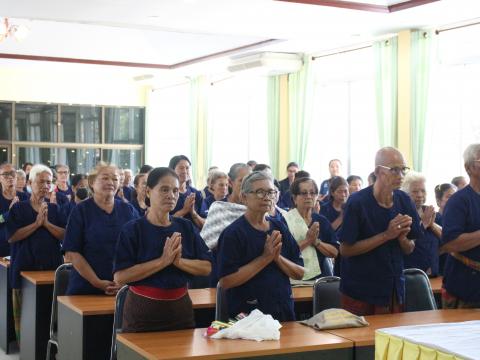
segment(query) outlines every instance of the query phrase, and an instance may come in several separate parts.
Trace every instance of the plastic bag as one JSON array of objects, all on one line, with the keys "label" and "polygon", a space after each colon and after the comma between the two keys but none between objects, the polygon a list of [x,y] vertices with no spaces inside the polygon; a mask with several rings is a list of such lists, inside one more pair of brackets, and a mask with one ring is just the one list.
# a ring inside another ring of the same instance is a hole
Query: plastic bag
[{"label": "plastic bag", "polygon": [[240,320],[230,327],[219,331],[210,337],[216,339],[226,338],[231,339],[241,339],[261,341],[264,340],[280,340],[280,332],[279,330],[282,326],[277,320],[273,319],[271,315],[266,315],[256,308],[246,317]]}]

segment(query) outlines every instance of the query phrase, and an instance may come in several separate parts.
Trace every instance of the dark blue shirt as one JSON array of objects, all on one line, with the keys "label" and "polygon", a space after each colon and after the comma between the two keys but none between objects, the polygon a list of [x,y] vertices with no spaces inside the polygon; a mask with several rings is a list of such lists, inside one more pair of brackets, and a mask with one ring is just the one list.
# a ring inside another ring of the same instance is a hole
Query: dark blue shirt
[{"label": "dark blue shirt", "polygon": [[[8,218],[9,214],[9,208],[12,200],[6,199],[3,195],[0,188],[0,257],[10,256],[10,246],[8,242],[8,238],[6,236],[6,222]],[[16,195],[19,199],[19,201],[23,201],[28,200],[29,196],[25,193],[16,191]]]},{"label": "dark blue shirt", "polygon": [[220,200],[215,200],[213,194],[208,196],[203,200],[203,201],[202,207],[204,210],[207,215],[208,213],[208,211],[211,205],[216,201],[224,201],[224,202],[228,201],[226,196]]},{"label": "dark blue shirt", "polygon": [[[24,239],[14,242],[11,246],[11,274],[12,288],[21,288],[21,281],[20,272],[25,271],[48,270],[54,270],[63,263],[60,247],[60,241],[56,238],[43,226],[36,230],[30,235]],[[31,205],[30,200],[26,200],[12,205],[6,225],[6,236],[9,238],[14,235],[16,231],[35,222],[38,214]],[[49,222],[57,226],[64,228],[65,224],[62,216],[60,216],[57,205],[48,203],[48,218]]]},{"label": "dark blue shirt", "polygon": [[[246,220],[245,216],[242,216],[224,229],[219,238],[217,259],[218,263],[218,274],[220,278],[236,272],[242,267],[263,254],[267,234],[271,234],[274,229],[282,233],[282,246],[281,255],[295,263],[303,266],[303,262],[298,245],[284,224],[274,219],[269,219],[270,227],[268,232],[257,230]],[[294,307],[290,282],[288,277],[273,261],[245,283],[237,287],[228,289],[226,293],[228,305],[229,315],[233,317],[242,312],[249,312],[256,308],[280,321],[290,321],[295,320]]]},{"label": "dark blue shirt", "polygon": [[[109,214],[99,207],[92,198],[83,201],[74,208],[70,216],[66,230],[63,246],[63,252],[76,252],[81,254],[89,264],[100,280],[113,280],[113,275],[112,270],[115,247],[118,236],[123,225],[139,216],[136,210],[128,203],[116,199],[114,203],[113,211]],[[74,269],[71,270],[67,293],[69,295],[92,294],[102,294],[101,290],[94,287],[86,280]]]},{"label": "dark blue shirt", "polygon": [[330,179],[323,180],[320,186],[320,195],[327,195],[329,191],[329,185]]},{"label": "dark blue shirt", "polygon": [[[443,217],[442,245],[457,238],[464,233],[471,233],[480,230],[480,196],[469,184],[466,187],[453,194],[446,204]],[[466,302],[480,302],[480,272],[468,267],[448,254],[445,265],[443,285],[448,292],[453,295]],[[461,252],[462,255],[477,262],[480,262],[480,245],[469,250]]]},{"label": "dark blue shirt", "polygon": [[67,190],[61,190],[60,188],[56,187],[55,190],[57,193],[57,195],[60,194],[64,195],[68,200],[70,200],[75,197],[72,189],[71,186],[67,185]]},{"label": "dark blue shirt", "polygon": [[[403,256],[398,240],[394,239],[387,242],[364,254],[348,257],[341,257],[341,279],[340,288],[341,292],[350,297],[367,303],[384,306],[391,303],[393,291],[397,294],[399,302],[403,304],[405,290],[403,272],[404,267]],[[387,209],[380,206],[373,195],[373,185],[351,195],[347,202],[344,214],[342,228],[339,235],[340,242],[351,244],[367,239],[387,230],[390,221],[399,214],[408,215],[413,219],[411,231],[407,236],[410,240],[421,237],[423,233],[417,211],[409,196],[403,191],[397,190],[393,191],[393,206]]]},{"label": "dark blue shirt", "polygon": [[[203,206],[203,198],[200,191],[197,190],[189,185],[187,185],[185,193],[180,193],[177,202],[176,207],[169,213],[173,215],[184,207],[185,200],[191,193],[195,193],[195,209],[198,215],[204,218],[206,217],[206,210]],[[189,213],[183,217],[193,222],[193,220],[190,213]]]},{"label": "dark blue shirt", "polygon": [[131,202],[132,200],[132,193],[134,189],[133,187],[129,186],[123,186],[123,192],[124,196],[127,200]]},{"label": "dark blue shirt", "polygon": [[427,229],[423,231],[423,236],[416,239],[414,251],[408,255],[404,255],[404,268],[417,268],[426,272],[430,268],[430,276],[437,276],[439,273],[439,253],[440,239],[433,233],[431,229]]},{"label": "dark blue shirt", "polygon": [[[319,230],[320,228],[319,238],[321,241],[332,245],[338,249],[340,244],[339,244],[336,232],[334,230],[331,225],[330,221],[324,216],[316,213],[312,213],[312,222],[309,227],[315,222],[319,222]],[[316,248],[317,256],[319,261],[320,267],[322,273],[321,276],[333,276],[333,270],[331,260],[324,255]]]},{"label": "dark blue shirt", "polygon": [[140,216],[144,216],[146,212],[147,208],[143,209],[145,208],[140,207],[140,206],[137,199],[135,198],[133,198],[130,203],[137,211]]},{"label": "dark blue shirt", "polygon": [[335,221],[340,215],[340,212],[336,210],[333,206],[333,201],[330,200],[326,202],[321,204],[320,213],[322,215],[326,217],[331,223]]},{"label": "dark blue shirt", "polygon": [[[182,218],[170,217],[171,225],[164,227],[151,224],[145,216],[141,218],[131,221],[122,228],[116,248],[113,269],[113,273],[127,268],[156,259],[162,256],[166,238],[171,236],[175,232],[179,232],[182,236],[182,258],[212,261],[211,255],[208,248],[194,225],[188,220]],[[172,264],[148,277],[128,285],[142,285],[165,289],[171,289],[183,287],[193,278],[193,275],[183,271]]]}]

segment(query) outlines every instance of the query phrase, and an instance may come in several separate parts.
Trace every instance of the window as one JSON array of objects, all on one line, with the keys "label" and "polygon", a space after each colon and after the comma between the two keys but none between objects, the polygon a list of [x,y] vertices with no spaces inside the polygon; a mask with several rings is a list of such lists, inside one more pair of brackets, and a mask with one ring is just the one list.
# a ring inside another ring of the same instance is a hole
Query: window
[{"label": "window", "polygon": [[208,109],[208,126],[211,130],[211,166],[217,166],[223,171],[228,171],[231,165],[238,162],[244,163],[252,159],[260,163],[269,163],[268,146],[267,113],[267,77],[245,77],[237,76],[226,80],[216,82],[210,87]]},{"label": "window", "polygon": [[[144,123],[145,109],[136,107],[114,107],[79,105],[26,103],[0,102],[0,160],[13,162],[17,167],[21,167],[25,162],[40,163],[50,166],[57,164],[65,164],[69,166],[72,174],[79,173],[88,173],[101,160],[115,163],[136,172],[141,167],[144,156]],[[14,127],[12,132],[12,113],[15,118]]]},{"label": "window", "polygon": [[16,104],[15,111],[16,141],[23,141],[46,142],[57,142],[57,122],[58,118],[57,105],[31,104]]},{"label": "window", "polygon": [[67,106],[61,105],[61,116],[60,141],[75,143],[100,143],[101,114],[101,107],[87,106]]},{"label": "window", "polygon": [[0,101],[0,141],[3,140],[11,140],[11,129],[12,109],[12,104],[10,103],[1,103]]},{"label": "window", "polygon": [[478,105],[478,95],[480,91],[480,49],[476,46],[480,32],[480,26],[472,26],[461,29],[440,33],[438,37],[438,61],[433,64],[430,80],[427,117],[425,131],[424,166],[423,171],[427,179],[431,205],[435,202],[433,188],[438,184],[450,182],[453,177],[462,175],[467,176],[464,169],[463,152],[469,144],[480,142],[480,109]]},{"label": "window", "polygon": [[142,150],[121,150],[113,149],[115,150],[106,149],[101,152],[103,152],[103,160],[109,163],[117,164],[116,165],[125,169],[131,169],[135,174],[139,171],[142,164]]},{"label": "window", "polygon": [[319,181],[329,178],[328,163],[331,159],[340,159],[343,165],[341,174],[346,177],[351,174],[362,176],[365,185],[369,173],[374,170],[374,156],[379,147],[375,106],[374,75],[374,65],[371,47],[348,53],[319,58],[314,61],[315,84],[314,91],[314,113],[310,131],[307,154],[304,167],[312,176]]},{"label": "window", "polygon": [[105,108],[105,142],[115,144],[140,144],[144,142],[144,109],[138,108]]}]

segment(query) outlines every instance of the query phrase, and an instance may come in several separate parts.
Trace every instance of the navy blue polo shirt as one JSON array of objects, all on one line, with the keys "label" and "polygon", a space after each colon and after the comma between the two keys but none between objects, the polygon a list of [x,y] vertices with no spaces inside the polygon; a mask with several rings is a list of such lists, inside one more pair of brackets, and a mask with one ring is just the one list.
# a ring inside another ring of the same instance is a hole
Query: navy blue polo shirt
[{"label": "navy blue polo shirt", "polygon": [[[21,288],[21,281],[20,272],[25,271],[48,270],[54,270],[63,263],[60,241],[56,238],[43,226],[36,230],[26,238],[11,244],[11,274],[12,288]],[[7,239],[14,235],[16,231],[35,222],[38,214],[31,205],[30,200],[26,200],[13,205],[9,214],[6,225],[6,235]],[[57,226],[64,228],[65,224],[56,204],[48,203],[48,218],[49,222]]]},{"label": "navy blue polo shirt", "polygon": [[[211,205],[216,201],[212,193],[211,195],[209,195],[204,199],[203,200],[202,208],[203,208],[205,213],[208,214],[208,211]],[[225,202],[228,201],[227,197],[225,197],[222,199],[217,201],[221,201]]]},{"label": "navy blue polo shirt", "polygon": [[[469,184],[466,187],[453,194],[446,204],[443,216],[443,220],[442,245],[457,238],[464,233],[471,233],[480,230],[480,196]],[[450,255],[448,255],[445,264],[443,285],[448,292],[466,302],[480,302],[480,273],[458,261]],[[461,254],[474,261],[480,262],[480,245],[469,250],[461,252]]]},{"label": "navy blue polo shirt", "polygon": [[[96,274],[99,279],[104,280],[113,280],[112,270],[115,246],[122,226],[133,219],[138,218],[138,213],[130,204],[120,200],[115,200],[113,210],[110,214],[106,212],[97,205],[92,197],[78,204],[72,211],[67,225],[63,247],[63,252],[76,252],[82,255]],[[74,269],[72,269],[66,295],[100,294],[104,293],[99,289],[95,288]]]},{"label": "navy blue polo shirt", "polygon": [[[390,304],[393,291],[395,289],[399,302],[403,304],[405,294],[403,271],[404,267],[403,256],[398,240],[393,239],[366,253],[355,256],[341,258],[341,279],[340,288],[341,292],[350,297],[367,303],[384,306]],[[377,202],[373,194],[373,185],[351,195],[345,207],[342,228],[339,235],[340,242],[351,244],[364,240],[387,230],[390,221],[399,214],[408,215],[413,219],[411,231],[407,236],[410,240],[421,237],[423,232],[417,212],[413,203],[410,198],[405,192],[398,190],[393,191],[393,206],[388,209],[381,207]]]},{"label": "navy blue polo shirt", "polygon": [[[282,235],[282,244],[281,255],[299,265],[303,266],[300,250],[292,235],[283,223],[274,219],[269,219],[270,227],[269,231],[261,231],[252,227],[245,217],[241,216],[221,232],[218,244],[218,252],[217,257],[219,278],[229,275],[238,271],[240,267],[244,266],[263,254],[267,234],[271,234],[273,230],[278,230]],[[257,308],[264,313],[269,314],[274,318],[280,321],[295,321],[294,306],[290,282],[288,277],[273,261],[243,285],[226,290],[229,316],[233,317],[242,312],[248,313]]]},{"label": "navy blue polo shirt", "polygon": [[[330,222],[325,216],[316,213],[312,213],[312,223],[308,226],[310,227],[314,222],[318,222],[320,231],[318,237],[321,241],[329,244],[333,246],[338,249],[340,244],[336,233],[332,227]],[[321,271],[323,276],[332,276],[333,274],[331,263],[324,254],[322,254],[317,248],[316,250],[318,259],[320,266]]]},{"label": "navy blue polo shirt", "polygon": [[423,236],[416,239],[414,251],[408,255],[404,255],[404,268],[417,268],[426,271],[430,268],[432,276],[437,276],[439,273],[439,254],[440,240],[433,232],[430,228],[423,231]]},{"label": "navy blue polo shirt", "polygon": [[[6,236],[6,222],[8,218],[9,214],[9,208],[12,200],[6,199],[3,195],[0,188],[0,257],[4,257],[10,255],[10,246],[8,242],[8,238]],[[19,199],[19,201],[23,201],[28,200],[29,196],[25,193],[16,191],[16,195]]]},{"label": "navy blue polo shirt", "polygon": [[322,215],[325,217],[332,223],[340,216],[340,212],[336,210],[333,206],[333,202],[330,200],[326,202],[321,204],[320,213]]},{"label": "navy blue polo shirt", "polygon": [[[146,217],[143,217],[129,222],[122,228],[116,248],[113,269],[114,273],[127,268],[156,259],[162,256],[167,237],[171,237],[174,232],[179,232],[182,236],[181,240],[182,246],[182,258],[212,261],[211,254],[208,248],[194,225],[188,220],[182,218],[170,217],[171,224],[168,226],[159,226],[151,224]],[[132,283],[129,285],[141,285],[164,289],[172,289],[184,287],[194,276],[182,270],[172,264],[144,279]]]}]

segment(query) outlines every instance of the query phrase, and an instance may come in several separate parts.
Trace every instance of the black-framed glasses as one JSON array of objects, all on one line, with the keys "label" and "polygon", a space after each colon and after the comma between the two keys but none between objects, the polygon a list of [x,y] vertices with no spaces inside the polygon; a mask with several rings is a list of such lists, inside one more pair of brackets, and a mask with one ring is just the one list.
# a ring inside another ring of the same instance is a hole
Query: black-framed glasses
[{"label": "black-framed glasses", "polygon": [[389,170],[390,173],[397,175],[406,175],[410,170],[410,168],[405,166],[401,167],[390,167],[381,165],[377,165],[380,167]]},{"label": "black-framed glasses", "polygon": [[12,171],[8,172],[5,172],[0,174],[2,176],[5,178],[10,177],[14,178],[15,176],[16,178],[16,171]]},{"label": "black-framed glasses", "polygon": [[312,191],[303,191],[298,194],[298,195],[303,197],[305,198],[309,196],[311,197],[315,197],[318,196],[318,192]]},{"label": "black-framed glasses", "polygon": [[272,199],[276,197],[278,193],[278,191],[276,190],[269,190],[259,189],[257,190],[248,192],[251,194],[255,194],[256,197],[260,199],[264,199],[266,197],[270,199]]}]

